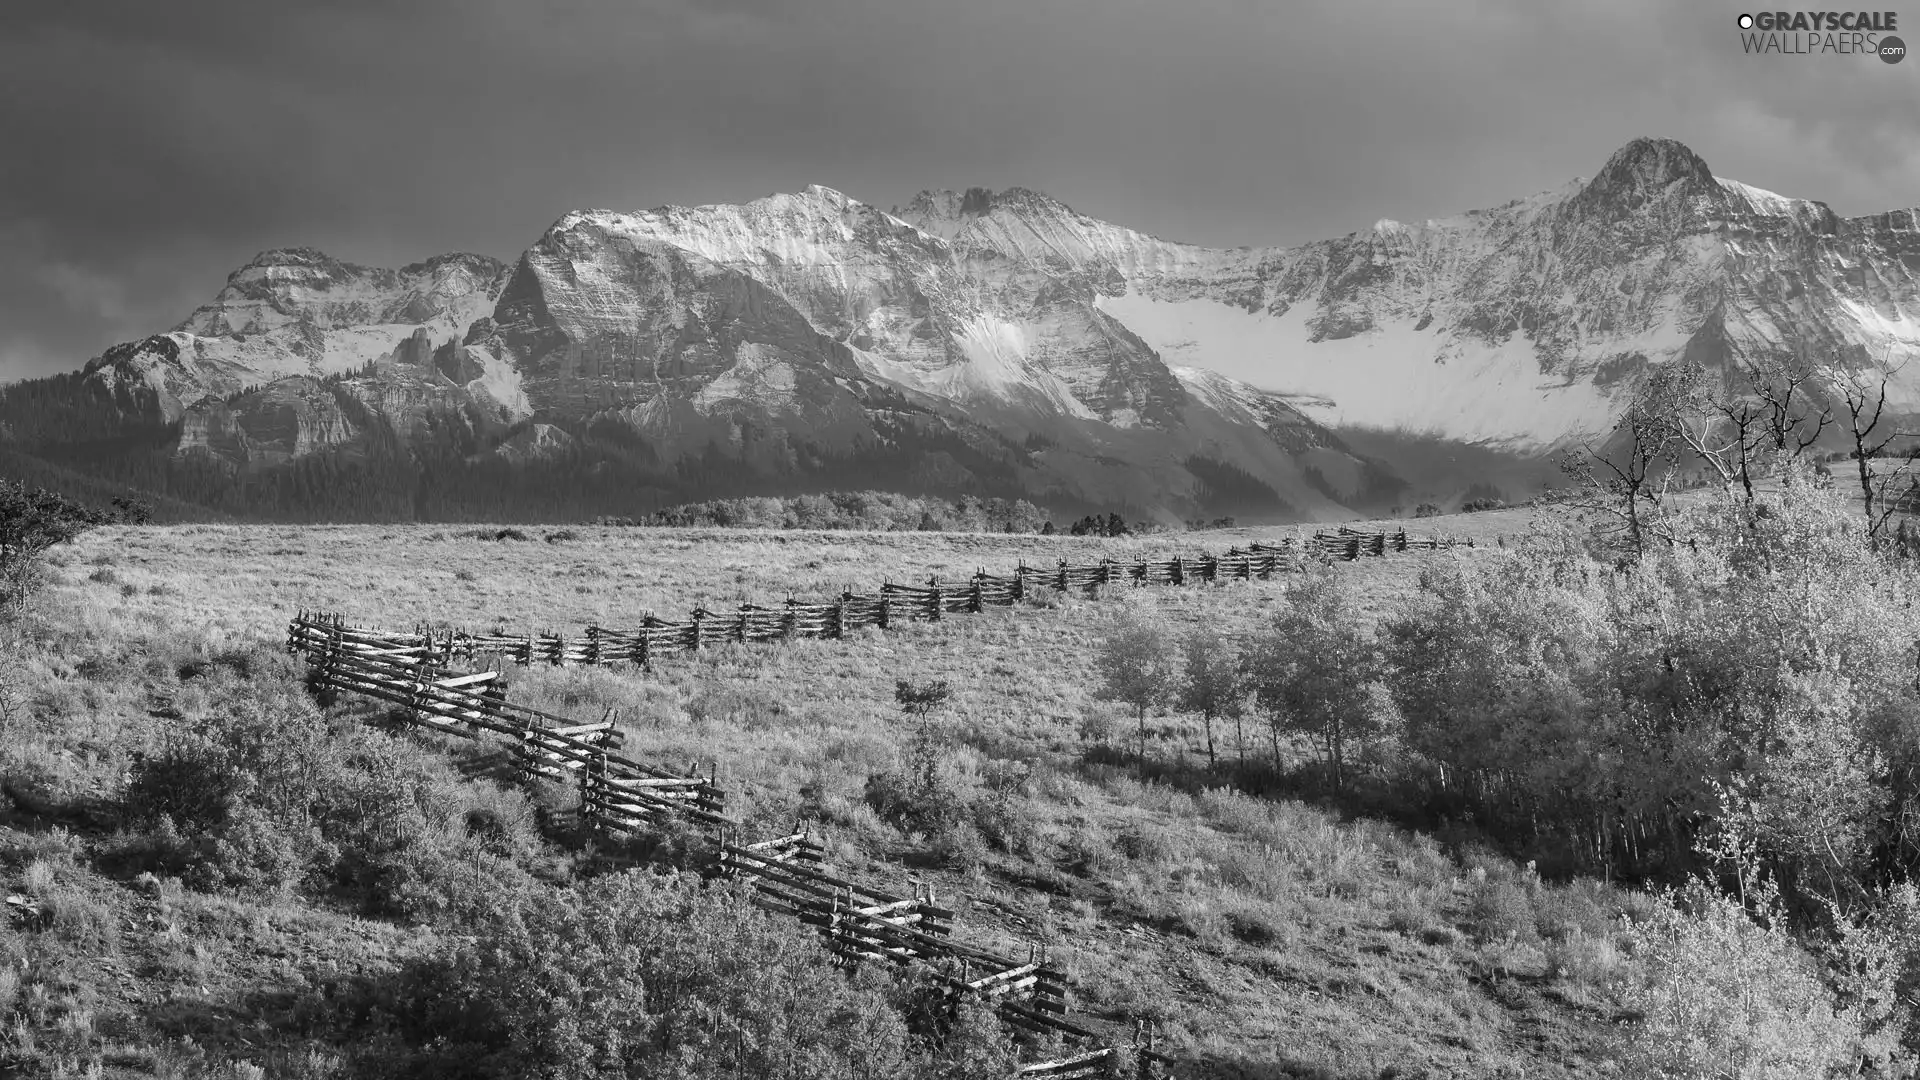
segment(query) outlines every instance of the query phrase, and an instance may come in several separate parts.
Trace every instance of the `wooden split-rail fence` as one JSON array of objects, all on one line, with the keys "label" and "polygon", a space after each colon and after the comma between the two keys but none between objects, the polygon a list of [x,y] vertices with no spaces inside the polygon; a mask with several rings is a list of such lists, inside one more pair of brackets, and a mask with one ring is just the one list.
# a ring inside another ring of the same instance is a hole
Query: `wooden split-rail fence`
[{"label": "wooden split-rail fence", "polygon": [[[804,830],[758,842],[742,842],[712,766],[703,776],[697,765],[679,774],[619,754],[621,735],[609,719],[584,723],[507,701],[498,671],[462,671],[455,660],[503,652],[522,664],[647,664],[654,656],[694,651],[709,644],[842,636],[852,630],[1018,603],[1033,590],[1072,591],[1119,583],[1179,585],[1237,579],[1266,579],[1299,566],[1302,558],[1349,559],[1454,546],[1454,542],[1342,530],[1296,544],[1256,545],[1223,556],[1018,569],[1006,579],[979,574],[963,585],[884,586],[874,595],[845,594],[832,604],[743,607],[726,615],[697,610],[687,625],[651,619],[632,631],[589,628],[586,641],[468,635],[457,632],[400,634],[348,626],[341,616],[302,612],[288,625],[288,650],[308,657],[315,686],[354,693],[397,706],[406,719],[429,730],[464,738],[499,737],[507,742],[522,779],[573,782],[579,787],[581,826],[612,837],[650,830],[670,820],[689,821],[717,834],[721,872],[750,880],[758,904],[817,928],[843,963],[869,960],[924,967],[954,993],[986,996],[1009,1026],[1073,1049],[1069,1056],[1022,1066],[1020,1077],[1111,1077],[1121,1054],[1101,1033],[1067,1019],[1070,980],[1039,943],[1030,944],[1024,957],[1001,954],[954,938],[954,911],[941,905],[929,884],[914,884],[909,896],[883,891],[831,874],[821,844]],[[1135,1030],[1134,1051],[1141,1078],[1159,1075],[1171,1061]]]},{"label": "wooden split-rail fence", "polygon": [[[1067,1019],[1070,979],[1036,942],[1023,957],[1003,955],[954,938],[954,911],[941,905],[931,886],[916,883],[909,896],[880,890],[832,874],[824,864],[824,847],[805,830],[758,842],[741,842],[713,770],[674,774],[618,753],[619,734],[608,720],[586,724],[507,701],[495,671],[459,672],[448,666],[442,646],[420,635],[389,634],[346,625],[340,617],[303,613],[289,625],[287,646],[310,661],[312,681],[319,688],[347,691],[398,706],[406,720],[433,731],[468,739],[497,736],[508,743],[523,778],[577,782],[582,826],[615,837],[657,827],[670,820],[690,821],[717,834],[721,872],[751,881],[757,903],[817,928],[843,963],[872,960],[925,966],[950,991],[990,998],[1010,1027],[1079,1048],[1072,1056],[1024,1066],[1020,1076],[1071,1077],[1110,1076],[1118,1052],[1095,1031]],[[1156,1075],[1168,1059],[1144,1048],[1139,1053],[1141,1077]]]},{"label": "wooden split-rail fence", "polygon": [[763,643],[798,639],[838,639],[870,626],[885,630],[904,622],[939,621],[952,614],[979,613],[991,607],[1011,607],[1038,593],[1090,592],[1102,586],[1193,585],[1238,580],[1265,580],[1299,568],[1305,559],[1346,560],[1473,545],[1472,541],[1410,537],[1406,534],[1346,530],[1319,532],[1302,542],[1256,543],[1218,555],[1074,564],[1063,561],[1051,569],[1020,564],[1010,575],[997,576],[981,571],[962,582],[930,580],[924,585],[885,583],[874,593],[845,592],[830,602],[802,602],[789,597],[781,607],[744,604],[729,612],[695,608],[686,622],[671,622],[648,614],[638,626],[619,628],[593,625],[573,639],[554,633],[520,635],[476,634],[454,629],[423,628],[421,635],[435,640],[446,660],[488,654],[506,657],[518,665],[650,666],[655,659],[689,654],[725,643]]},{"label": "wooden split-rail fence", "polygon": [[685,817],[710,825],[726,824],[724,796],[711,775],[665,772],[617,753],[620,737],[610,719],[586,724],[505,700],[497,671],[463,672],[452,669],[437,650],[417,638],[346,626],[339,618],[303,613],[289,625],[288,649],[307,656],[316,685],[350,692],[399,706],[412,723],[444,734],[474,739],[488,732],[506,739],[523,777],[561,779],[576,773],[583,792],[582,813],[607,830],[630,831],[673,817]]}]

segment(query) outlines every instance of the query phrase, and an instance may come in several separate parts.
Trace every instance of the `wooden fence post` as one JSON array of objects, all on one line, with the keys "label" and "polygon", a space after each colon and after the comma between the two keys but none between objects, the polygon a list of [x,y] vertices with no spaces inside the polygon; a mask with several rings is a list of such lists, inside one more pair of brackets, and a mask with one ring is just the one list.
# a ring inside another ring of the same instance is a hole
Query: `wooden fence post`
[{"label": "wooden fence post", "polygon": [[586,661],[589,666],[598,667],[601,663],[601,651],[600,630],[599,626],[589,626],[586,631],[587,637],[587,646]]},{"label": "wooden fence post", "polygon": [[423,725],[426,712],[425,706],[427,698],[429,655],[424,653],[413,661],[408,698],[409,719],[417,725]]},{"label": "wooden fence post", "polygon": [[782,628],[782,637],[790,642],[795,636],[797,624],[796,602],[790,593],[786,602]]},{"label": "wooden fence post", "polygon": [[1176,556],[1171,562],[1172,578],[1172,584],[1179,586],[1186,584],[1184,557]]},{"label": "wooden fence post", "polygon": [[977,568],[976,574],[973,578],[971,584],[971,593],[969,603],[969,609],[971,613],[978,614],[983,611],[983,597],[982,584],[984,576],[984,568]]},{"label": "wooden fence post", "polygon": [[747,640],[746,630],[747,626],[749,605],[743,603],[736,615],[738,621],[736,625],[734,637],[736,642],[743,643]]},{"label": "wooden fence post", "polygon": [[1067,591],[1069,587],[1068,580],[1068,565],[1067,560],[1063,558],[1059,562],[1059,566],[1057,574],[1057,579],[1056,590],[1063,593]]},{"label": "wooden fence post", "polygon": [[831,637],[835,639],[844,638],[846,597],[844,592],[841,597],[834,603],[831,627]]},{"label": "wooden fence post", "polygon": [[704,634],[703,629],[703,622],[705,614],[705,608],[695,608],[691,615],[691,625],[693,631],[691,637],[691,651],[697,651],[702,647]]},{"label": "wooden fence post", "polygon": [[1012,594],[1016,603],[1024,600],[1026,595],[1025,591],[1027,570],[1022,559],[1019,563],[1015,572]]},{"label": "wooden fence post", "polygon": [[929,580],[930,596],[930,609],[929,620],[934,621],[940,621],[943,617],[943,596],[936,576],[930,576]]},{"label": "wooden fence post", "polygon": [[878,626],[883,630],[890,630],[890,620],[891,598],[887,590],[888,583],[883,582],[880,594],[878,621]]},{"label": "wooden fence post", "polygon": [[320,661],[321,679],[325,685],[334,686],[335,668],[341,647],[341,627],[337,615],[334,620],[328,624],[322,647]]}]

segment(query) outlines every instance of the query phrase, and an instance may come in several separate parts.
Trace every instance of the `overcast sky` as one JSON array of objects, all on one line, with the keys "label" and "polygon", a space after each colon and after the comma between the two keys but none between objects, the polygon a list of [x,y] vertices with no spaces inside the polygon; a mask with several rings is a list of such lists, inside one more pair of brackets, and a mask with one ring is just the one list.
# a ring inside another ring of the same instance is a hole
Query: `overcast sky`
[{"label": "overcast sky", "polygon": [[[1385,216],[1408,221],[1492,205],[1592,173],[1630,137],[1659,134],[1690,144],[1720,175],[1828,203],[1845,216],[1920,204],[1920,58],[1889,66],[1870,56],[1744,56],[1735,24],[1742,2],[1677,4],[1475,0],[1428,3],[1163,0],[252,0],[5,0],[0,73],[0,380],[76,367],[112,343],[167,329],[220,289],[227,273],[267,247],[309,245],[354,262],[396,266],[455,249],[512,259],[568,208],[736,202],[817,182],[886,208],[925,188],[1033,186],[1093,215],[1169,238],[1221,245],[1295,243],[1349,233]],[[1920,6],[1898,28],[1920,46]]]}]

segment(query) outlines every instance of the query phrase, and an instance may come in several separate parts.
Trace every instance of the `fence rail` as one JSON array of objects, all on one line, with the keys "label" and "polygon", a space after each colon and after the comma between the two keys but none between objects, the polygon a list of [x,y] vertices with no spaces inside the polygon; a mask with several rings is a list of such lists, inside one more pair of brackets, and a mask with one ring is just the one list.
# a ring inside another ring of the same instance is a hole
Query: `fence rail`
[{"label": "fence rail", "polygon": [[[743,844],[715,775],[666,771],[619,753],[622,737],[609,718],[584,723],[508,701],[497,671],[460,671],[453,664],[487,654],[504,655],[521,664],[648,664],[652,658],[720,643],[840,637],[850,630],[1010,606],[1039,590],[1072,591],[1120,583],[1177,585],[1260,578],[1297,568],[1303,558],[1348,559],[1455,546],[1454,542],[1345,531],[1318,534],[1302,544],[1254,545],[1224,555],[1030,568],[1022,564],[1007,578],[979,573],[963,584],[883,585],[875,595],[844,594],[830,604],[788,602],[778,609],[747,605],[725,615],[696,608],[687,624],[670,624],[648,615],[640,626],[623,630],[589,627],[583,641],[547,634],[517,638],[430,630],[403,635],[347,625],[340,615],[302,612],[288,625],[287,649],[308,658],[315,684],[395,705],[416,726],[462,738],[496,737],[507,742],[522,779],[577,783],[582,826],[614,838],[682,819],[716,834],[720,873],[750,881],[757,904],[816,928],[842,963],[874,961],[925,967],[955,995],[976,995],[992,1001],[1008,1026],[1082,1049],[1076,1055],[1021,1066],[1021,1077],[1062,1078],[1113,1076],[1119,1055],[1098,1032],[1068,1020],[1070,980],[1040,943],[1030,943],[1024,957],[977,947],[954,936],[954,911],[940,905],[931,885],[917,884],[904,896],[835,876],[824,864],[825,849],[806,830]],[[1139,1076],[1161,1076],[1170,1060],[1135,1035]]]},{"label": "fence rail", "polygon": [[[458,672],[446,665],[442,652],[408,635],[390,635],[347,625],[337,616],[302,613],[289,626],[288,649],[308,657],[316,686],[346,691],[398,706],[406,719],[426,729],[463,738],[501,737],[511,745],[525,779],[577,779],[583,826],[613,837],[657,826],[672,818],[689,821],[718,833],[721,873],[750,881],[758,904],[818,929],[844,964],[868,960],[924,965],[952,992],[991,999],[1010,1027],[1085,1045],[1101,1041],[1098,1033],[1066,1019],[1070,981],[1037,942],[1023,956],[1006,956],[954,938],[954,911],[940,905],[931,887],[918,885],[905,897],[837,876],[824,867],[824,847],[805,830],[755,843],[738,843],[738,824],[725,814],[725,795],[712,775],[678,775],[618,754],[618,735],[609,721],[584,724],[504,700],[497,672]],[[1043,1071],[1058,1063],[1047,1063],[1036,1076],[1087,1076],[1094,1072]],[[1095,1051],[1072,1060],[1108,1061],[1113,1055]]]},{"label": "fence rail", "polygon": [[871,594],[846,591],[831,600],[806,602],[790,598],[776,607],[747,603],[727,612],[695,607],[685,622],[672,622],[647,614],[638,625],[623,627],[590,626],[573,639],[554,633],[506,635],[424,627],[408,642],[439,649],[446,663],[457,657],[502,656],[519,665],[650,666],[655,659],[684,655],[723,643],[762,643],[803,639],[837,639],[866,628],[890,629],[899,623],[938,621],[951,614],[976,614],[993,607],[1010,607],[1041,593],[1089,592],[1102,586],[1194,585],[1228,581],[1270,580],[1275,574],[1298,570],[1307,559],[1355,561],[1389,554],[1475,546],[1471,540],[1409,537],[1404,531],[1363,533],[1343,528],[1336,532],[1318,532],[1298,544],[1290,538],[1276,544],[1255,543],[1217,555],[1074,564],[1062,560],[1056,567],[1031,567],[1022,562],[1008,575],[996,576],[981,570],[962,582],[930,579],[923,585],[886,582]]}]

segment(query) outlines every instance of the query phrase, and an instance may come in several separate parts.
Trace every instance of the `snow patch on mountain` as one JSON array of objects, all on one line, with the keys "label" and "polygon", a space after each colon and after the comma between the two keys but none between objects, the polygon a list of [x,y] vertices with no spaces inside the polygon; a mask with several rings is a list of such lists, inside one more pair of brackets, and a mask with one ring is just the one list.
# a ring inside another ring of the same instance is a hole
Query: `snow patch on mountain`
[{"label": "snow patch on mountain", "polygon": [[[1411,321],[1399,320],[1341,340],[1310,343],[1308,325],[1319,309],[1300,304],[1278,317],[1206,299],[1167,301],[1131,292],[1099,303],[1179,367],[1208,369],[1260,388],[1283,387],[1297,396],[1292,404],[1315,422],[1442,434],[1464,441],[1518,444],[1541,448],[1608,429],[1611,404],[1605,392],[1591,384],[1543,375],[1530,342],[1517,337],[1499,345],[1462,345],[1416,329]],[[1217,397],[1223,390],[1214,385],[1202,391]],[[1197,383],[1189,375],[1183,380],[1191,391]]]},{"label": "snow patch on mountain", "polygon": [[734,363],[710,381],[692,398],[696,406],[707,409],[724,404],[745,403],[754,405],[771,413],[793,412],[797,407],[795,370],[781,350],[745,342],[736,349]]},{"label": "snow patch on mountain", "polygon": [[488,350],[474,347],[462,347],[463,354],[469,361],[478,365],[481,372],[479,376],[465,383],[464,388],[477,399],[489,402],[506,410],[507,420],[516,421],[532,416],[534,409],[525,392],[518,367],[509,359]]}]

